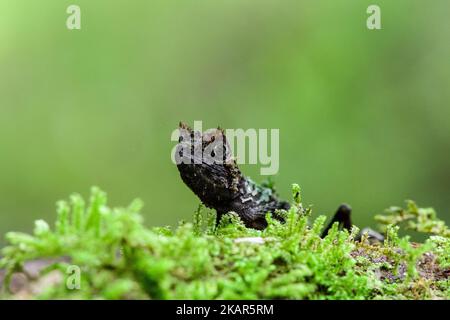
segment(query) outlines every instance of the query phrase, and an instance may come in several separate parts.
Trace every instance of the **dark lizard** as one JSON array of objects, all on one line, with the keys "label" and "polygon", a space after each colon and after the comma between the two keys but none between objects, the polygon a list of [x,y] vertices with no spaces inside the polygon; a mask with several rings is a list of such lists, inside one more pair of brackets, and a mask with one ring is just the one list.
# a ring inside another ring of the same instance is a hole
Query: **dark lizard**
[{"label": "dark lizard", "polygon": [[[283,221],[282,216],[278,214],[278,210],[289,210],[290,206],[288,202],[279,199],[271,188],[255,184],[252,180],[243,175],[231,153],[231,149],[223,130],[219,128],[201,132],[194,131],[184,123],[180,123],[179,128],[180,132],[179,141],[175,153],[175,158],[180,175],[183,181],[199,198],[207,207],[215,209],[217,213],[217,222],[221,219],[222,215],[231,212],[235,212],[247,227],[261,230],[267,226],[266,215],[269,211],[278,220]],[[350,230],[352,226],[351,219],[351,207],[344,204],[339,206],[333,218],[321,235],[326,235],[333,224],[338,221],[340,228]],[[383,240],[381,235],[369,229],[364,230],[368,232],[369,238]]]}]

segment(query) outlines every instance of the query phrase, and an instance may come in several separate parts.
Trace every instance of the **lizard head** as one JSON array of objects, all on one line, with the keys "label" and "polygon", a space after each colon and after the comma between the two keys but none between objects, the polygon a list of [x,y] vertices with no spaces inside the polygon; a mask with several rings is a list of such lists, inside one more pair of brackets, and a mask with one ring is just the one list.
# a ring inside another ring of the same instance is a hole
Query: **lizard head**
[{"label": "lizard head", "polygon": [[188,125],[180,122],[179,129],[179,142],[176,147],[175,156],[176,163],[182,179],[189,188],[208,206],[217,206],[221,202],[230,200],[237,188],[238,180],[240,173],[232,156],[230,147],[223,130],[219,128],[208,130],[202,133],[191,129]]}]

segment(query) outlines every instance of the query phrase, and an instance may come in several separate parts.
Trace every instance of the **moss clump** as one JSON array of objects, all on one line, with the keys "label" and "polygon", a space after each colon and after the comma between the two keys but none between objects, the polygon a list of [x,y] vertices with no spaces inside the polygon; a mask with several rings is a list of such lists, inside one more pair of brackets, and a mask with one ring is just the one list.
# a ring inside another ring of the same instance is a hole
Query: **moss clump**
[{"label": "moss clump", "polygon": [[[58,216],[53,231],[45,221],[37,221],[33,235],[9,232],[6,236],[9,245],[3,249],[0,267],[4,269],[2,298],[135,299],[396,299],[446,299],[450,297],[449,270],[450,239],[447,228],[427,209],[421,209],[409,201],[407,209],[391,209],[387,217],[378,219],[386,224],[387,240],[382,244],[371,244],[363,238],[360,243],[354,240],[359,230],[339,231],[335,224],[324,239],[320,237],[326,218],[322,216],[310,222],[310,211],[302,206],[299,188],[295,186],[293,190],[294,200],[290,210],[279,212],[287,222],[281,223],[267,214],[268,227],[262,231],[246,228],[235,213],[225,214],[217,226],[214,212],[200,206],[194,216],[193,223],[182,223],[174,230],[168,227],[146,229],[139,213],[142,207],[141,201],[134,201],[129,207],[112,209],[107,206],[106,194],[95,187],[88,205],[76,194],[67,202],[58,202]],[[415,230],[434,233],[424,244],[411,243],[407,237],[399,238],[396,224],[406,217]],[[14,285],[15,277],[25,272],[27,280],[21,285]],[[30,264],[44,261],[34,275],[28,271]],[[80,270],[78,279],[69,270]]]}]

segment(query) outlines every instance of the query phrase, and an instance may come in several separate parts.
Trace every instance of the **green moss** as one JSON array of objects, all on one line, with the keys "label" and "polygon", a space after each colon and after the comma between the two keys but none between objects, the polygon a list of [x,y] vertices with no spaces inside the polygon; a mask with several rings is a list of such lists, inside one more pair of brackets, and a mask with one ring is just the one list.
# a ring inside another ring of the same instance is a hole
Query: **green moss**
[{"label": "green moss", "polygon": [[[173,230],[169,227],[147,228],[143,225],[141,216],[142,202],[136,201],[126,208],[108,208],[105,193],[94,187],[88,207],[79,195],[72,196],[69,202],[58,202],[57,222],[52,230],[44,220],[36,221],[33,235],[12,232],[6,235],[9,245],[3,249],[0,267],[6,269],[3,298],[15,298],[6,290],[13,274],[22,270],[28,261],[52,258],[58,259],[41,272],[39,277],[29,281],[36,286],[49,273],[60,274],[59,281],[30,292],[33,298],[130,299],[323,299],[405,299],[450,298],[448,280],[450,243],[448,229],[431,209],[420,209],[412,202],[408,202],[407,209],[391,208],[386,216],[377,218],[386,225],[387,238],[384,244],[373,245],[364,239],[360,243],[354,240],[359,230],[339,231],[336,223],[323,240],[320,236],[325,220],[324,215],[310,222],[311,209],[303,210],[299,185],[293,185],[293,207],[288,211],[279,213],[285,216],[287,222],[281,223],[267,214],[268,227],[262,231],[246,228],[236,214],[231,213],[223,216],[217,227],[215,213],[200,206],[194,214],[193,223],[182,223]],[[411,243],[407,237],[399,238],[397,224],[405,221],[413,230],[434,234],[422,245]],[[71,275],[66,269],[70,266],[78,266],[81,271],[80,289],[71,289],[67,284]]]}]

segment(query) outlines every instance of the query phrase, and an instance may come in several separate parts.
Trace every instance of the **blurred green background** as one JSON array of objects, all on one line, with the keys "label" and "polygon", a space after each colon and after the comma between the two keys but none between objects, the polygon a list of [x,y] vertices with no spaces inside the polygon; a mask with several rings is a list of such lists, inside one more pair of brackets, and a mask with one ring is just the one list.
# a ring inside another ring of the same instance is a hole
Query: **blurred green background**
[{"label": "blurred green background", "polygon": [[[304,202],[314,205],[315,213],[331,214],[342,201],[353,205],[355,225],[374,225],[372,216],[390,205],[403,205],[404,199],[415,199],[421,206],[435,206],[441,218],[449,222],[450,158],[450,1],[436,0],[431,4],[418,0],[359,0],[259,1],[237,0],[193,1],[19,0],[0,0],[0,236],[9,230],[31,231],[34,219],[43,218],[53,222],[55,202],[76,191],[86,195],[93,184],[107,190],[112,205],[126,205],[137,196],[147,203],[144,212],[147,225],[175,225],[179,219],[190,219],[199,201],[183,184],[169,156],[173,145],[169,136],[179,121],[203,120],[204,129],[220,125],[225,128],[280,128],[280,171],[273,179],[283,198],[290,198],[290,183],[298,182],[304,191]],[[366,28],[366,7],[374,3],[381,7],[383,30],[371,31]],[[82,30],[69,31],[66,27],[66,8],[71,4],[80,5],[82,13]],[[246,165],[242,171],[260,182],[259,166]]]}]

